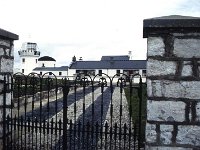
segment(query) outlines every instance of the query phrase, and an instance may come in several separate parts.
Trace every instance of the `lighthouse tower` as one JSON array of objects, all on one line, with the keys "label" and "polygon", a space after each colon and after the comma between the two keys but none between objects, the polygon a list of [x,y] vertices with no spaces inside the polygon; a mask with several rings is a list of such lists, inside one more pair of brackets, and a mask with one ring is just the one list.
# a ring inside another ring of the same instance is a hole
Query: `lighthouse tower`
[{"label": "lighthouse tower", "polygon": [[20,57],[21,65],[21,69],[20,71],[25,75],[27,75],[32,72],[32,70],[38,66],[38,59],[40,55],[40,53],[37,49],[37,45],[36,43],[26,42],[27,43],[23,43],[20,51],[18,51],[18,53]]}]

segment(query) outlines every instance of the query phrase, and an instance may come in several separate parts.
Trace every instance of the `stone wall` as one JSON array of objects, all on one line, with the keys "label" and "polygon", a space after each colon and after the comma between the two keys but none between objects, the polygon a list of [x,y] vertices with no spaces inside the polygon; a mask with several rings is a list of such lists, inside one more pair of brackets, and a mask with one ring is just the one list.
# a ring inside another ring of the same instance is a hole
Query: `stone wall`
[{"label": "stone wall", "polygon": [[5,121],[5,117],[10,114],[11,100],[11,76],[13,72],[14,54],[14,40],[16,40],[18,39],[18,35],[16,35],[7,31],[0,29],[0,149],[3,149],[4,144],[5,140],[6,132]]},{"label": "stone wall", "polygon": [[[148,50],[147,55],[147,92],[148,96],[147,105],[146,140],[146,150],[185,150],[200,149],[200,34],[199,30],[200,24],[200,20],[195,18],[191,18],[180,16],[168,16],[170,17],[157,18],[146,20],[144,20],[144,37],[147,37]],[[191,26],[184,26],[186,22],[191,20]],[[192,21],[195,21],[194,26],[192,26]],[[166,21],[166,25],[162,23]]]}]

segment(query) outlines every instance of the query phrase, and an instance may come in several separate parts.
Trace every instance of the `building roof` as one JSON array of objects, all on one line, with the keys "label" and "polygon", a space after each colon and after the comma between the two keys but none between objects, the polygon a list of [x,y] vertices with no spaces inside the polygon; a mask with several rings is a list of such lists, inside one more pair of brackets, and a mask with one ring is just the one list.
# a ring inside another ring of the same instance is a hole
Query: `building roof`
[{"label": "building roof", "polygon": [[68,70],[68,66],[63,66],[59,67],[37,67],[32,70],[35,71],[48,71],[46,72],[51,71],[67,71]]},{"label": "building roof", "polygon": [[129,60],[129,56],[127,55],[123,55],[119,56],[103,56],[101,57],[101,61],[111,61],[109,60],[120,61],[118,60],[122,61]]},{"label": "building roof", "polygon": [[48,56],[44,56],[42,57],[41,57],[37,60],[40,61],[57,61],[53,58]]},{"label": "building roof", "polygon": [[77,61],[71,64],[70,69],[81,69],[79,70],[88,69],[146,69],[146,60],[129,60],[127,61]]},{"label": "building roof", "polygon": [[17,40],[19,39],[19,36],[15,34],[8,31],[4,30],[0,28],[0,36],[2,36],[10,39]]}]

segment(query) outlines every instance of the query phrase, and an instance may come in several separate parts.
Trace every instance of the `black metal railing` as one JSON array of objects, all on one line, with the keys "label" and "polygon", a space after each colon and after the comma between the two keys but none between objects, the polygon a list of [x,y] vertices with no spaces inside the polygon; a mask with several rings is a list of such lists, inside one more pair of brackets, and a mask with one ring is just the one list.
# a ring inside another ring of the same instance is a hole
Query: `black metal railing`
[{"label": "black metal railing", "polygon": [[[140,76],[140,83],[133,83],[133,79],[123,74],[118,74],[111,78],[107,75],[102,73],[101,75],[92,77],[85,74],[80,75],[73,81],[69,81],[67,78],[60,80],[55,77],[51,78],[45,75],[41,76],[35,74],[31,74],[27,76],[20,74],[15,74],[9,83],[5,78],[5,101],[8,101],[11,97],[11,108],[9,108],[9,112],[4,111],[4,149],[46,149],[82,150],[105,149],[122,149],[126,150],[139,149],[143,147],[142,128],[142,102],[143,98],[142,94],[143,88],[142,78]],[[134,111],[131,106],[132,100],[127,100],[128,98],[124,90],[125,88],[129,90],[131,94],[133,90],[137,91],[139,106],[138,104],[137,120],[133,120],[132,116]],[[10,86],[12,90],[6,91],[6,86]]]}]

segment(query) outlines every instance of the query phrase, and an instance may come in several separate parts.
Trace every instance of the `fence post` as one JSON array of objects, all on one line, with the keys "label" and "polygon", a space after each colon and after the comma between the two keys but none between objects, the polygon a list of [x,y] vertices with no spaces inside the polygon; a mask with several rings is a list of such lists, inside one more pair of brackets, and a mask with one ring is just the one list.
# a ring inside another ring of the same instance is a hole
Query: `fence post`
[{"label": "fence post", "polygon": [[14,55],[14,51],[13,46],[14,48],[13,42],[14,40],[18,40],[18,35],[12,33],[4,30],[2,29],[0,29],[0,100],[1,98],[0,103],[0,150],[8,148],[6,146],[7,133],[6,128],[6,116],[10,114],[11,100],[11,90],[9,84],[10,82],[11,84],[11,78],[10,74],[14,73],[13,72],[13,65]]},{"label": "fence post", "polygon": [[167,16],[165,17],[153,18],[144,20],[144,37],[147,38],[148,47],[147,58],[147,92],[148,96],[147,105],[146,141],[146,150],[152,150],[156,149],[163,150],[169,149],[172,150],[179,149],[183,150],[196,149],[200,149],[200,99],[200,91],[199,93],[200,85],[200,18],[183,16]]}]

